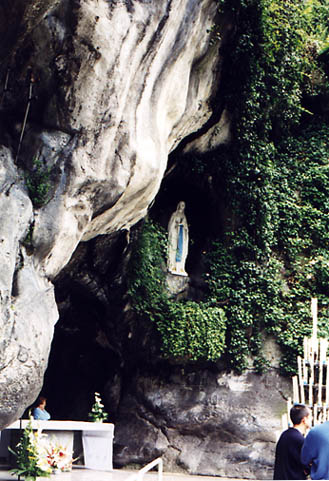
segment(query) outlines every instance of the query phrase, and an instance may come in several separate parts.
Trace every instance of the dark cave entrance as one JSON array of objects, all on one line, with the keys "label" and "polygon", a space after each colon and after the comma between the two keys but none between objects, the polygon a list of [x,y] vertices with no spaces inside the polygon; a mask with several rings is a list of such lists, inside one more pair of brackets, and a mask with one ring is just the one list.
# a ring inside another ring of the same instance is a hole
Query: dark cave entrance
[{"label": "dark cave entrance", "polygon": [[48,398],[47,405],[53,419],[88,420],[88,414],[94,401],[94,392],[101,392],[108,413],[113,417],[116,404],[111,393],[117,390],[117,375],[121,362],[118,338],[123,336],[115,322],[123,305],[121,301],[123,295],[120,275],[122,254],[126,246],[126,233],[120,233],[114,236],[100,236],[87,243],[80,243],[71,260],[55,281],[55,293],[60,316],[56,326],[42,392]]},{"label": "dark cave entrance", "polygon": [[[87,420],[94,397],[94,391],[100,392],[111,421],[115,421],[116,412],[120,402],[121,391],[125,383],[129,383],[129,368],[133,371],[150,368],[140,354],[138,344],[144,333],[136,331],[140,339],[133,341],[128,337],[131,335],[129,321],[124,315],[126,286],[125,273],[127,262],[127,238],[125,230],[114,235],[100,236],[86,243],[80,243],[71,260],[55,281],[55,291],[60,317],[57,323],[42,392],[48,398],[47,407],[53,419]],[[159,192],[149,212],[149,217],[167,230],[168,222],[179,201],[185,200],[186,206],[185,212],[189,226],[189,252],[186,263],[186,269],[190,278],[189,296],[195,300],[201,300],[208,290],[204,278],[205,270],[204,257],[213,239],[223,234],[225,215],[220,188],[213,186],[211,175],[204,178],[186,175],[179,166],[171,174],[164,178]],[[131,236],[137,235],[138,225],[132,229]]]}]

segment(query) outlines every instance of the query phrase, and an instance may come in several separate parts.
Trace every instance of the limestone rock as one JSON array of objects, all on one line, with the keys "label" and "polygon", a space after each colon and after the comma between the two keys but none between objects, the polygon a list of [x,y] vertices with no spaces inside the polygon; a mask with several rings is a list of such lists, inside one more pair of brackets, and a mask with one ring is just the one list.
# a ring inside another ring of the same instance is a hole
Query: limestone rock
[{"label": "limestone rock", "polygon": [[[141,322],[132,316],[125,297],[125,278],[121,259],[127,260],[123,253],[133,246],[127,246],[127,238],[123,232],[113,236],[100,236],[89,242],[80,244],[69,264],[56,280],[56,292],[61,314],[47,373],[45,389],[49,398],[50,412],[58,419],[86,419],[94,392],[101,385],[102,398],[111,421],[115,422],[115,441],[114,460],[116,466],[126,467],[145,464],[158,456],[163,456],[166,471],[230,476],[255,479],[271,479],[275,442],[281,430],[281,414],[286,411],[286,400],[291,394],[291,380],[279,376],[278,369],[272,368],[266,375],[257,375],[251,369],[241,376],[225,371],[224,362],[191,364],[184,367],[162,358],[154,323]],[[264,354],[274,367],[281,355],[280,351],[275,350],[272,339],[264,337]],[[65,393],[58,392],[57,386],[63,378],[61,372],[65,372]],[[131,230],[131,237],[135,236],[136,227]]]},{"label": "limestone rock", "polygon": [[0,307],[1,311],[0,336],[0,417],[2,425],[13,422],[36,397],[42,384],[44,367],[47,362],[53,331],[53,327],[57,317],[57,310],[54,298],[53,287],[44,277],[39,275],[33,265],[33,259],[27,254],[23,245],[29,231],[33,216],[32,205],[24,186],[17,172],[9,151],[3,148],[0,152],[0,224],[1,228],[0,239],[0,262],[1,266],[0,283]]},{"label": "limestone rock", "polygon": [[[3,217],[0,251],[0,258],[4,261],[1,276],[2,315],[0,329],[2,335],[0,393],[1,401],[0,428],[19,416],[41,388],[57,312],[51,282],[68,262],[79,243],[103,234],[111,234],[123,229],[127,230],[145,215],[159,189],[166,167],[168,155],[184,137],[199,130],[213,116],[209,100],[214,96],[220,79],[218,45],[210,46],[210,30],[217,12],[217,2],[210,0],[159,0],[155,2],[132,0],[113,1],[101,0],[13,0],[1,3],[0,30],[4,35],[1,47],[2,58],[7,58],[0,68],[0,77],[5,87],[0,101],[0,144],[6,145],[8,162],[2,168],[1,212]],[[22,179],[35,168],[36,159],[43,170],[39,184],[49,195],[41,206],[29,199]],[[22,245],[28,232],[30,248],[27,256]],[[23,374],[28,366],[28,377]]]},{"label": "limestone rock", "polygon": [[183,299],[187,297],[189,282],[189,277],[175,275],[168,272],[166,274],[166,282],[169,294],[177,299]]},{"label": "limestone rock", "polygon": [[273,370],[262,376],[249,372],[239,376],[232,373],[217,373],[207,370],[196,370],[191,372],[172,372],[170,378],[139,373],[131,384],[122,400],[116,425],[114,463],[119,466],[135,463],[144,464],[157,456],[162,456],[165,463],[165,469],[172,472],[187,471],[191,474],[213,475],[227,477],[255,479],[272,479],[275,444],[281,430],[280,419],[282,414],[286,409],[286,396],[290,395],[291,384],[282,378]]},{"label": "limestone rock", "polygon": [[4,58],[4,56],[9,54],[13,55],[16,50],[21,47],[27,35],[41,22],[45,15],[51,11],[59,2],[61,0],[35,0],[31,1],[19,0],[4,0],[0,6],[0,33],[2,40],[0,48],[1,57]]}]

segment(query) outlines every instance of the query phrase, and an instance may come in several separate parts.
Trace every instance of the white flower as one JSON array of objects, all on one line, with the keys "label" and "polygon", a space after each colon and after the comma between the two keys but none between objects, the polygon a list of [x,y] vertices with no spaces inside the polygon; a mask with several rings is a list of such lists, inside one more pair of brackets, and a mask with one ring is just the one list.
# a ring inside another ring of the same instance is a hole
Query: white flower
[{"label": "white flower", "polygon": [[48,445],[47,450],[47,461],[49,466],[54,469],[59,469],[63,471],[72,469],[72,450],[68,449],[67,447],[62,445],[55,440]]}]

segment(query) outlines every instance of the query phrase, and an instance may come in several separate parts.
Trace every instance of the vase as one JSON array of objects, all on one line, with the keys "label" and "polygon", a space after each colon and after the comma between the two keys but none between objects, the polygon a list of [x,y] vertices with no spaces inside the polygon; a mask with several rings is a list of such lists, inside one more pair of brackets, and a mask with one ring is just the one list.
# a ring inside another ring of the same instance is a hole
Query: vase
[{"label": "vase", "polygon": [[55,468],[52,470],[52,474],[57,475],[55,474],[60,474],[62,472],[61,469],[57,468]]}]

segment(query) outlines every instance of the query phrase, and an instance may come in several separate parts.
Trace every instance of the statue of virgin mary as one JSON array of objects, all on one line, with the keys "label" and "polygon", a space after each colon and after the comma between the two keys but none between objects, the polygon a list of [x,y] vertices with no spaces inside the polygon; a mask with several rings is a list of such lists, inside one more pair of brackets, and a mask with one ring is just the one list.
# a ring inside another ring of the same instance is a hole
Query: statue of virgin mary
[{"label": "statue of virgin mary", "polygon": [[188,251],[188,226],[186,217],[184,212],[185,208],[185,202],[181,201],[178,204],[175,212],[171,215],[168,226],[168,258],[167,265],[168,271],[172,274],[183,276],[187,276],[185,269],[185,263]]}]

